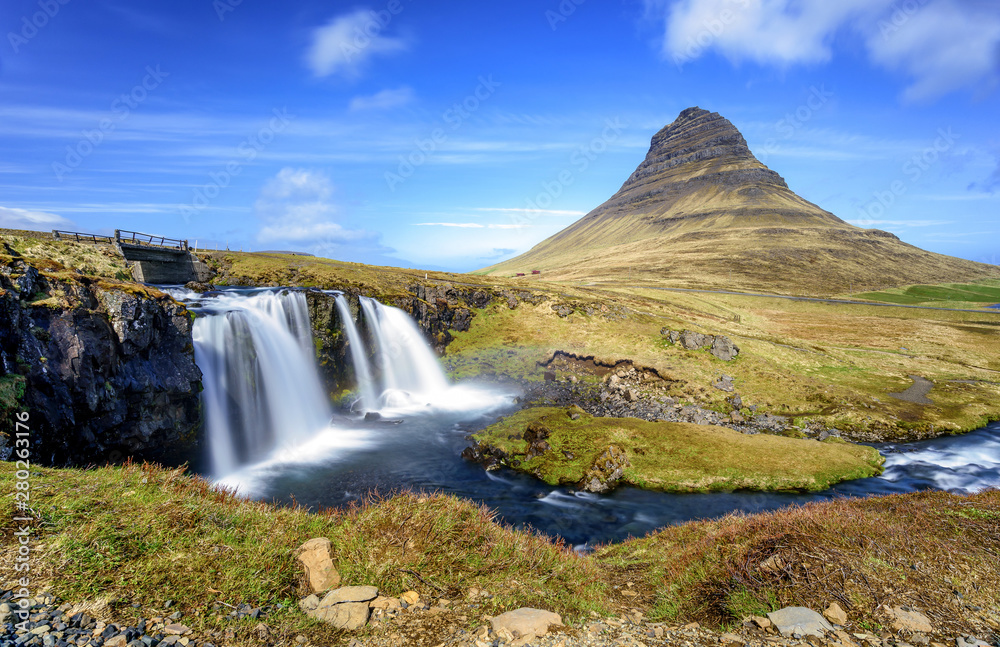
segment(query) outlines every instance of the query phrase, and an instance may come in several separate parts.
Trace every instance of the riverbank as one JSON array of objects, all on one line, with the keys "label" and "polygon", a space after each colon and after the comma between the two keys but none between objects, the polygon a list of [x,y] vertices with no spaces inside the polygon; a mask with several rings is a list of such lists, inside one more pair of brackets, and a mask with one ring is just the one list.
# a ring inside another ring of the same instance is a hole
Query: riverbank
[{"label": "riverbank", "polygon": [[[443,495],[408,493],[345,510],[315,512],[245,500],[212,489],[206,481],[150,465],[87,470],[32,468],[32,503],[38,517],[32,525],[31,588],[48,591],[70,603],[101,603],[106,622],[179,613],[194,641],[218,644],[292,644],[300,634],[308,644],[349,644],[353,638],[307,618],[294,603],[306,594],[304,575],[294,559],[294,550],[310,537],[330,537],[343,585],[369,585],[392,597],[413,589],[427,601],[452,600],[452,612],[427,624],[427,641],[406,643],[436,645],[453,637],[449,626],[476,633],[486,616],[525,606],[556,610],[576,633],[596,619],[611,620],[640,613],[643,621],[671,627],[694,622],[720,630],[740,629],[743,619],[794,604],[822,610],[835,600],[847,611],[846,632],[906,639],[911,635],[894,631],[883,610],[892,606],[909,606],[928,616],[934,628],[928,638],[938,641],[971,634],[984,638],[1000,630],[1000,609],[994,593],[1000,585],[1000,491],[989,491],[967,497],[938,492],[824,502],[772,513],[681,524],[581,556],[545,538],[497,524],[488,510]],[[357,635],[364,644],[384,644],[400,625],[390,619]],[[240,605],[267,610],[264,618],[232,618],[230,611]],[[17,539],[5,535],[2,545],[4,563],[13,563]],[[0,586],[13,589],[18,575],[9,569],[0,574]],[[0,475],[3,491],[14,491],[13,472]],[[267,624],[269,639],[258,640],[257,626]]]}]

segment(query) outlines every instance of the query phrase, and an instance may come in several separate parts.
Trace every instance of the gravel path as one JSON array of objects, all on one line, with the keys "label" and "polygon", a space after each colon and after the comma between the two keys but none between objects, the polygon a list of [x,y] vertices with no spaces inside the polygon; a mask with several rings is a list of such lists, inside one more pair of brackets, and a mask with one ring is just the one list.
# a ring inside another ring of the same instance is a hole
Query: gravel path
[{"label": "gravel path", "polygon": [[910,375],[910,379],[915,383],[903,392],[887,394],[890,396],[902,400],[916,404],[935,404],[931,400],[926,397],[933,387],[934,383],[920,376]]}]

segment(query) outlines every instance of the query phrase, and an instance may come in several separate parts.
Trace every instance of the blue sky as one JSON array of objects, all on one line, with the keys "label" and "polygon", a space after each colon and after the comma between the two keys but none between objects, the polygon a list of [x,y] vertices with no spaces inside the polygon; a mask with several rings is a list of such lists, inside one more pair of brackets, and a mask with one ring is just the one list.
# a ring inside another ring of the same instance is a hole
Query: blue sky
[{"label": "blue sky", "polygon": [[0,226],[106,232],[118,228],[196,240],[201,247],[302,250],[348,261],[468,271],[523,252],[609,198],[644,157],[652,134],[691,105],[719,112],[741,129],[754,153],[801,195],[854,224],[886,229],[918,247],[1000,264],[1000,13],[994,0],[546,0],[487,3],[411,0],[271,3],[236,0],[8,0],[0,10],[0,147]]}]

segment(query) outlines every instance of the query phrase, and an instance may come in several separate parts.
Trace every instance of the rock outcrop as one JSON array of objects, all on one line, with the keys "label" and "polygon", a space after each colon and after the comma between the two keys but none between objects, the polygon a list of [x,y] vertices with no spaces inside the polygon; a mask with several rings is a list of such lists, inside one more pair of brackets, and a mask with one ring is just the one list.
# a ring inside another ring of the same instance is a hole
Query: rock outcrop
[{"label": "rock outcrop", "polygon": [[680,344],[685,350],[697,350],[708,349],[715,358],[725,361],[732,361],[739,354],[740,350],[728,337],[720,335],[708,335],[688,330],[678,331],[662,328],[660,334],[673,344]]},{"label": "rock outcrop", "polygon": [[194,361],[191,319],[187,310],[168,296],[136,284],[91,279],[55,264],[40,271],[8,248],[0,258],[0,382],[11,397],[4,398],[5,407],[29,412],[32,460],[43,464],[62,465],[115,462],[129,456],[170,463],[184,460],[198,440],[200,424],[199,397],[202,376]]}]

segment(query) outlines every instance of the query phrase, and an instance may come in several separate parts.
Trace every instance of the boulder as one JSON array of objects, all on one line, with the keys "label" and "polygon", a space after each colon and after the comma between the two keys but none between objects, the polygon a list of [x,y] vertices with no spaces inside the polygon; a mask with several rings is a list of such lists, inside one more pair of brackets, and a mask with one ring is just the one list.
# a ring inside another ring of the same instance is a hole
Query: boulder
[{"label": "boulder", "polygon": [[739,348],[728,338],[724,336],[716,336],[711,343],[711,351],[712,355],[721,360],[726,361],[732,361],[739,353]]},{"label": "boulder", "polygon": [[328,538],[313,538],[302,544],[297,550],[297,559],[303,566],[312,592],[317,593],[336,587],[340,584],[341,577],[334,564],[331,557],[332,544]]},{"label": "boulder", "polygon": [[607,492],[613,489],[618,481],[623,477],[625,468],[631,466],[625,451],[612,444],[596,458],[593,464],[584,474],[578,486],[581,490],[597,493]]},{"label": "boulder", "polygon": [[700,333],[685,330],[680,334],[679,339],[683,347],[688,350],[697,350],[708,347],[713,343],[714,337],[704,335]]},{"label": "boulder", "polygon": [[553,612],[530,608],[521,608],[493,617],[490,621],[494,633],[509,632],[515,639],[531,639],[543,636],[549,632],[550,628],[562,626],[561,616]]},{"label": "boulder", "polygon": [[787,607],[766,615],[783,636],[807,635],[822,637],[828,632],[832,632],[835,630],[826,619],[818,613],[805,607]]},{"label": "boulder", "polygon": [[378,591],[375,587],[367,586],[353,586],[339,588],[328,593],[315,609],[305,611],[309,617],[325,622],[339,629],[351,631],[357,630],[365,626],[370,615],[369,602],[378,598]]}]

